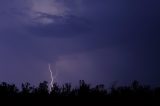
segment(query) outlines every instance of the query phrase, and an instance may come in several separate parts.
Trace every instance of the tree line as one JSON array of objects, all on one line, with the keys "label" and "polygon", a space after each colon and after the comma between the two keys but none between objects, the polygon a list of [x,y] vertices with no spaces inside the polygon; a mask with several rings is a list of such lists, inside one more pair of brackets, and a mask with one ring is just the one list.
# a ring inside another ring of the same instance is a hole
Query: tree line
[{"label": "tree line", "polygon": [[56,83],[54,83],[52,88],[51,91],[49,90],[48,83],[45,81],[39,84],[39,86],[37,87],[32,86],[28,83],[23,83],[21,86],[21,90],[17,88],[15,84],[8,84],[5,82],[0,83],[0,97],[22,97],[20,98],[27,97],[45,97],[49,98],[56,97],[86,97],[93,98],[95,97],[113,99],[127,99],[131,98],[140,99],[156,99],[160,98],[160,87],[155,88],[151,88],[150,86],[143,85],[141,84],[137,81],[133,81],[133,83],[131,85],[127,86],[121,86],[117,87],[113,85],[110,89],[106,89],[104,85],[102,84],[94,86],[96,87],[91,87],[91,85],[86,83],[85,82],[84,80],[80,80],[79,82],[79,86],[74,88],[72,86],[70,83],[67,83],[61,86],[60,86]]}]

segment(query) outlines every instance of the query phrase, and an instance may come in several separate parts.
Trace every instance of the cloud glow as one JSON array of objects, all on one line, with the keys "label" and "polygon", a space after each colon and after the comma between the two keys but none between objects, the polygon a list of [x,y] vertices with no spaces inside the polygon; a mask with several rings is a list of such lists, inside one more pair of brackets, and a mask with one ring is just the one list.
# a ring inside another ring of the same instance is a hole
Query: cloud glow
[{"label": "cloud glow", "polygon": [[32,0],[31,5],[32,3],[31,9],[30,16],[32,20],[36,23],[45,24],[50,24],[54,23],[54,18],[52,17],[47,17],[50,16],[65,16],[67,13],[68,9],[62,2],[58,2],[55,0],[41,0],[35,1],[37,0]]}]

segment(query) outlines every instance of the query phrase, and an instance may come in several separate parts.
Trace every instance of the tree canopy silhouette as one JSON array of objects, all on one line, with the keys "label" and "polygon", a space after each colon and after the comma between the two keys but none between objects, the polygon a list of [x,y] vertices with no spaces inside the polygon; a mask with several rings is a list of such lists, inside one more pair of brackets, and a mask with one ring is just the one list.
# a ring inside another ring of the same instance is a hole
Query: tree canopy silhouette
[{"label": "tree canopy silhouette", "polygon": [[36,99],[40,98],[52,100],[58,100],[56,99],[61,98],[60,100],[64,99],[64,98],[68,100],[73,100],[78,99],[76,100],[85,99],[99,100],[112,101],[124,101],[124,99],[126,103],[126,100],[131,101],[135,100],[146,101],[152,101],[159,100],[160,96],[160,89],[159,87],[155,88],[151,88],[150,86],[143,85],[141,84],[137,81],[133,81],[133,83],[129,86],[120,86],[118,87],[112,86],[111,89],[106,89],[104,85],[102,84],[91,87],[91,85],[86,83],[84,80],[80,80],[79,82],[79,86],[74,88],[70,83],[67,83],[61,86],[60,86],[56,83],[54,83],[51,91],[49,91],[48,83],[45,81],[41,83],[40,83],[38,87],[33,86],[32,87],[30,83],[24,83],[21,85],[21,89],[18,89],[15,84],[8,84],[5,82],[0,83],[0,98],[4,98],[16,99]]}]

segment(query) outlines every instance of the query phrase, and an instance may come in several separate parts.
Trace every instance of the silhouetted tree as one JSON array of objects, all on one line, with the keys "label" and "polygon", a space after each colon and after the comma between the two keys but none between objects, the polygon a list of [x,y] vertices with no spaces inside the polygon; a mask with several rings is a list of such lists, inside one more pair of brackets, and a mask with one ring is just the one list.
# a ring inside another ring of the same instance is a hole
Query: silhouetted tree
[{"label": "silhouetted tree", "polygon": [[90,85],[85,83],[85,81],[84,80],[80,80],[79,84],[80,84],[78,91],[78,95],[81,96],[89,96],[90,94]]},{"label": "silhouetted tree", "polygon": [[92,89],[91,95],[95,97],[100,96],[98,97],[102,96],[100,97],[104,96],[103,97],[107,95],[107,91],[104,87],[104,85],[100,84],[102,85],[97,85],[96,87]]},{"label": "silhouetted tree", "polygon": [[132,94],[137,98],[147,98],[152,96],[152,94],[150,93],[152,93],[150,88],[151,87],[142,85],[137,81],[133,81],[132,85],[131,86]]},{"label": "silhouetted tree", "polygon": [[67,83],[63,85],[62,90],[62,95],[65,96],[71,96],[71,84]]},{"label": "silhouetted tree", "polygon": [[51,96],[60,96],[61,94],[61,89],[58,85],[57,83],[54,83],[52,88],[51,93],[50,91]]},{"label": "silhouetted tree", "polygon": [[49,82],[45,81],[41,83],[40,83],[37,89],[36,87],[34,90],[35,95],[38,95],[39,97],[48,96],[49,94],[48,87],[48,83]]},{"label": "silhouetted tree", "polygon": [[0,85],[0,96],[6,96],[4,97],[10,96],[8,97],[15,96],[17,95],[19,90],[18,89],[14,84],[10,85],[4,82],[3,81]]},{"label": "silhouetted tree", "polygon": [[21,89],[22,87],[21,95],[24,96],[30,96],[33,91],[33,87],[31,87],[30,83],[22,83]]}]

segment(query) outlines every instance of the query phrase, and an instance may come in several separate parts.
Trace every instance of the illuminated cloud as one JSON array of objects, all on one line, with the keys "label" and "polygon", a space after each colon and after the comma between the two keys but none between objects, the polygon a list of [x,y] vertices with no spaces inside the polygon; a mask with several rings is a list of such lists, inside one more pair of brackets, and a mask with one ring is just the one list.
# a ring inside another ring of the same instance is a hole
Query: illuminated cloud
[{"label": "illuminated cloud", "polygon": [[28,0],[30,1],[29,3],[30,7],[28,13],[27,13],[31,19],[32,22],[34,23],[47,25],[48,24],[52,24],[56,21],[58,21],[52,17],[55,17],[53,16],[64,17],[72,14],[72,15],[74,14],[73,10],[74,10],[71,6],[71,4],[75,6],[76,7],[75,10],[77,10],[81,7],[79,7],[80,3],[81,0],[75,1],[71,0],[67,2],[68,1],[60,0],[41,0],[35,1],[37,0]]},{"label": "illuminated cloud", "polygon": [[[37,0],[32,0],[31,3],[31,11],[30,9],[31,13],[30,11],[31,20],[32,18],[35,22],[43,24],[47,24],[54,23],[54,19],[50,17],[47,17],[47,15],[53,16],[63,16],[67,14],[67,7],[64,6],[66,5],[62,4],[64,3],[58,2],[55,0],[41,0],[35,1]],[[44,15],[45,13],[46,15]]]},{"label": "illuminated cloud", "polygon": [[65,15],[65,14],[67,10],[67,9],[63,3],[64,2],[59,2],[56,0],[41,0],[35,1],[37,0],[32,0],[32,8],[31,6],[32,10],[33,11],[39,13],[44,13],[52,15],[58,15],[62,16]]}]

